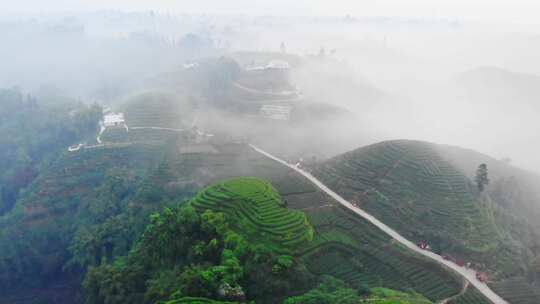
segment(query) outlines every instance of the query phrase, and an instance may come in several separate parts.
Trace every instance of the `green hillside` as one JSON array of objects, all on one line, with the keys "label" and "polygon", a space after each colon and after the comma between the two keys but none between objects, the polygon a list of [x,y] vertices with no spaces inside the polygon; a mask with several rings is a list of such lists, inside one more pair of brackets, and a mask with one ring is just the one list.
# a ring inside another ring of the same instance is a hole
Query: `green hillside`
[{"label": "green hillside", "polygon": [[68,146],[84,141],[90,136],[94,136],[98,128],[98,122],[101,117],[101,109],[98,105],[88,106],[67,98],[37,99],[17,89],[0,89],[0,216],[10,211],[15,205],[22,191],[39,175],[41,162],[57,158],[58,154],[66,150]]},{"label": "green hillside", "polygon": [[[185,204],[171,209],[166,208],[163,213],[152,215],[152,220],[139,242],[126,258],[121,258],[115,263],[90,269],[84,281],[87,303],[154,303],[159,300],[171,303],[183,303],[193,297],[201,303],[213,302],[202,298],[243,302],[246,298],[272,304],[288,295],[305,290],[313,279],[302,264],[289,254],[298,250],[301,244],[310,241],[312,229],[305,216],[301,212],[291,211],[284,207],[280,197],[270,184],[255,178],[235,178],[211,185]],[[112,278],[123,297],[117,297],[115,291],[108,288]]]},{"label": "green hillside", "polygon": [[334,206],[322,208],[308,212],[308,216],[316,231],[314,242],[305,251],[303,256],[310,271],[316,274],[329,274],[349,283],[354,286],[362,285],[384,287],[400,290],[414,290],[419,293],[434,301],[450,297],[458,293],[460,289],[461,283],[459,279],[446,271],[436,264],[413,253],[395,243],[392,239],[370,224],[341,207]]},{"label": "green hillside", "polygon": [[452,251],[467,254],[480,254],[493,251],[499,242],[499,233],[495,225],[492,210],[480,200],[470,180],[448,162],[443,159],[432,144],[412,141],[392,141],[361,148],[330,160],[317,168],[316,173],[321,179],[347,198],[406,236],[414,240],[428,239],[437,252]]},{"label": "green hillside", "polygon": [[199,193],[191,202],[194,208],[200,212],[207,210],[224,213],[238,220],[238,230],[243,231],[251,242],[262,244],[266,244],[278,252],[289,249],[294,251],[301,244],[313,240],[313,231],[307,220],[306,216],[301,212],[288,210],[278,194],[269,183],[253,178],[242,178],[222,182],[212,186]]},{"label": "green hillside", "polygon": [[[427,303],[452,297],[460,292],[461,283],[458,278],[430,261],[426,260],[396,244],[371,225],[340,208],[308,212],[308,219],[303,212],[287,210],[281,197],[271,184],[260,179],[243,177],[226,180],[207,187],[181,207],[173,208],[152,216],[152,221],[141,239],[127,257],[119,259],[114,263],[92,268],[86,276],[84,284],[88,303],[151,303],[160,300],[167,304],[200,301],[194,303],[212,303],[216,301],[235,301],[254,300],[258,303],[341,303],[337,299],[344,297],[357,299],[355,303],[369,303],[375,300],[382,303]],[[217,292],[224,286],[235,291],[230,293]],[[321,286],[309,291],[318,281]],[[314,238],[312,223],[317,231]],[[109,283],[117,287],[111,291]],[[122,298],[116,298],[116,293],[122,294]]]},{"label": "green hillside", "polygon": [[463,294],[456,298],[448,302],[448,303],[453,304],[491,304],[491,302],[485,298],[483,296],[479,291],[474,288],[470,286],[469,287]]},{"label": "green hillside", "polygon": [[179,129],[191,126],[193,106],[187,98],[179,96],[172,92],[168,91],[161,91],[157,90],[143,93],[134,96],[128,99],[120,109],[125,115],[126,122],[129,127],[157,127]]},{"label": "green hillside", "polygon": [[[421,294],[432,302],[459,294],[462,281],[436,264],[399,246],[374,226],[341,208],[331,199],[293,171],[262,156],[243,144],[215,144],[216,153],[179,154],[175,140],[122,146],[116,145],[64,154],[59,160],[46,167],[17,204],[16,211],[0,219],[0,227],[13,227],[3,230],[0,239],[1,288],[6,291],[6,297],[0,296],[0,301],[15,302],[29,291],[14,289],[10,282],[24,282],[25,286],[36,286],[44,294],[40,298],[52,303],[53,290],[72,290],[72,299],[82,296],[78,289],[83,276],[87,278],[85,287],[103,294],[113,294],[125,300],[110,303],[145,303],[142,298],[177,301],[188,296],[217,299],[215,292],[227,277],[232,287],[240,286],[249,299],[260,299],[262,303],[275,303],[275,294],[294,297],[309,291],[324,275],[331,275],[341,280],[355,293],[379,287]],[[159,216],[149,220],[148,215],[166,206],[172,207]],[[187,229],[185,221],[177,222],[181,218],[196,220],[195,226]],[[189,291],[173,297],[174,290],[184,285]],[[136,253],[146,247],[143,262]],[[245,243],[248,248],[246,252],[235,247]],[[187,205],[193,206],[193,213],[184,213]],[[208,282],[198,287],[189,282]],[[102,303],[99,297],[88,303]],[[255,176],[247,178],[230,178],[239,176]],[[208,233],[206,224],[214,227]],[[234,251],[234,259],[226,249]],[[192,281],[193,276],[204,281]],[[40,276],[33,276],[38,269]]]},{"label": "green hillside", "polygon": [[175,142],[182,133],[176,130],[161,129],[141,128],[137,128],[137,127],[127,130],[123,127],[116,127],[112,128],[107,128],[103,133],[101,137],[102,142],[106,143],[145,142]]},{"label": "green hillside", "polygon": [[[538,285],[537,276],[539,272],[534,260],[539,254],[537,242],[538,232],[535,217],[539,210],[535,203],[538,199],[534,185],[537,181],[534,175],[473,151],[423,142],[402,140],[385,142],[361,148],[326,161],[315,168],[315,174],[336,191],[413,241],[427,240],[435,252],[465,261],[470,261],[475,269],[486,270],[493,281],[490,286],[511,303],[531,303],[540,301],[538,294],[533,291]],[[483,193],[479,193],[472,181],[472,175],[477,166],[484,162],[489,164],[491,183]],[[456,300],[456,303],[475,303],[478,293],[469,292]]]},{"label": "green hillside", "polygon": [[78,267],[101,262],[102,257],[110,259],[114,254],[125,253],[125,248],[133,239],[141,225],[145,225],[145,212],[151,212],[142,208],[129,208],[136,206],[134,202],[129,207],[128,202],[139,194],[139,202],[144,203],[144,181],[152,168],[157,165],[163,154],[154,147],[148,146],[133,146],[128,148],[100,149],[72,154],[66,154],[53,163],[42,168],[42,172],[23,194],[12,211],[0,218],[0,293],[6,295],[21,288],[53,283],[57,280],[71,280],[79,271]]}]

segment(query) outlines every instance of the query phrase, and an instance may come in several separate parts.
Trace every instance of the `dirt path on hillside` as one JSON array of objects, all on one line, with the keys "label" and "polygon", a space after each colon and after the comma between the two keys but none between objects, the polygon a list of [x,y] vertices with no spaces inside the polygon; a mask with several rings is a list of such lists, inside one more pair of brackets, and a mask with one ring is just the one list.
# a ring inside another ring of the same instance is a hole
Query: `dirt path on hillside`
[{"label": "dirt path on hillside", "polygon": [[464,282],[462,290],[457,294],[453,296],[443,300],[437,303],[439,304],[446,304],[451,301],[456,299],[466,293],[470,284],[467,280],[464,280]]},{"label": "dirt path on hillside", "polygon": [[484,283],[479,281],[476,276],[476,271],[459,266],[452,262],[444,259],[443,257],[430,251],[420,249],[417,245],[407,239],[394,230],[365,211],[355,206],[332,190],[315,177],[309,173],[255,146],[250,144],[250,147],[259,153],[277,162],[294,170],[302,175],[309,180],[319,188],[345,207],[362,217],[408,248],[446,267],[462,277],[472,285],[487,298],[495,304],[509,304]]}]

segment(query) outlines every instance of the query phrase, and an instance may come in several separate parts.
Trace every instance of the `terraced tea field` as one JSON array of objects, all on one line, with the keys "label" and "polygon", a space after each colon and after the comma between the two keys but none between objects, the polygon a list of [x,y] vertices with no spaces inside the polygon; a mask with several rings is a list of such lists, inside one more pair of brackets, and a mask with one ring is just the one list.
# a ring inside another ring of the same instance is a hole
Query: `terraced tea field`
[{"label": "terraced tea field", "polygon": [[154,141],[167,142],[173,142],[177,140],[181,133],[181,132],[173,130],[163,129],[141,128],[130,128],[128,132],[124,127],[119,128],[117,127],[115,128],[108,128],[102,133],[101,138],[102,142],[107,143],[137,142],[150,142]]},{"label": "terraced tea field", "polygon": [[182,128],[191,125],[192,113],[187,101],[181,99],[177,96],[171,93],[165,92],[149,92],[135,97],[126,104],[122,110],[125,115],[126,123],[131,127],[152,127],[175,128]]},{"label": "terraced tea field", "polygon": [[459,297],[455,299],[448,302],[448,304],[491,304],[491,302],[484,298],[482,294],[472,286],[469,286],[469,287],[465,293]]},{"label": "terraced tea field", "polygon": [[279,252],[294,250],[300,245],[311,240],[313,236],[313,231],[304,213],[287,209],[279,195],[269,183],[256,178],[237,178],[215,184],[207,188],[190,201],[193,207],[200,212],[207,210],[222,212],[237,220],[238,224],[237,228],[239,232],[244,233],[250,238],[256,239],[258,242],[267,244]]},{"label": "terraced tea field", "polygon": [[536,304],[540,303],[540,293],[537,288],[527,283],[526,279],[521,277],[509,279],[501,282],[492,283],[491,288],[511,303],[522,304]]},{"label": "terraced tea field", "polygon": [[495,248],[498,238],[498,234],[490,209],[485,207],[475,196],[475,190],[469,179],[441,158],[432,144],[413,141],[393,141],[376,144],[347,153],[328,161],[316,169],[315,175],[332,188],[350,201],[355,203],[410,239],[417,240],[425,239],[442,241],[452,244],[455,250],[477,253],[486,253]]},{"label": "terraced tea field", "polygon": [[461,280],[443,269],[437,264],[419,257],[400,246],[374,226],[357,217],[340,207],[330,207],[308,212],[309,221],[315,226],[315,238],[310,247],[305,250],[303,258],[307,261],[310,271],[316,274],[329,274],[339,278],[353,286],[359,286],[363,284],[373,287],[385,287],[398,290],[415,290],[433,301],[447,298],[459,293],[461,286]]}]

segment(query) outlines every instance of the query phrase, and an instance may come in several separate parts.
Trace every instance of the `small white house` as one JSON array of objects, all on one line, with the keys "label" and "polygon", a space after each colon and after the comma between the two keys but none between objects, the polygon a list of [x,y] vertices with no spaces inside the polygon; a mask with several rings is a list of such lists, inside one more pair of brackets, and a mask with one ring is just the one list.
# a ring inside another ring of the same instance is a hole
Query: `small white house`
[{"label": "small white house", "polygon": [[263,105],[260,110],[260,115],[264,116],[264,117],[276,120],[280,120],[287,121],[290,119],[291,111],[291,107],[289,106],[267,105]]},{"label": "small white house", "polygon": [[104,114],[104,119],[103,123],[105,127],[107,127],[124,126],[125,124],[124,114],[122,113],[112,113],[112,112],[105,115]]}]

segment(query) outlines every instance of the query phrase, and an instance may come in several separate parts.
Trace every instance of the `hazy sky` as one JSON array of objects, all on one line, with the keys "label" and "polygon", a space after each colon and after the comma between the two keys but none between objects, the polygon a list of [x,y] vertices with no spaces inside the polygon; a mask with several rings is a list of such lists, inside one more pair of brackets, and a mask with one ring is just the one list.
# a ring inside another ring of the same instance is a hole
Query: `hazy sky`
[{"label": "hazy sky", "polygon": [[528,23],[532,22],[536,23],[537,17],[540,10],[540,1],[536,0],[198,0],[194,1],[186,0],[15,0],[0,0],[0,11],[4,13],[17,12],[35,13],[40,12],[92,10],[101,9],[122,9],[139,10],[148,9],[189,13],[228,14],[307,15],[344,15],[349,14],[357,16],[394,16],[417,17],[439,17],[499,20]]}]

